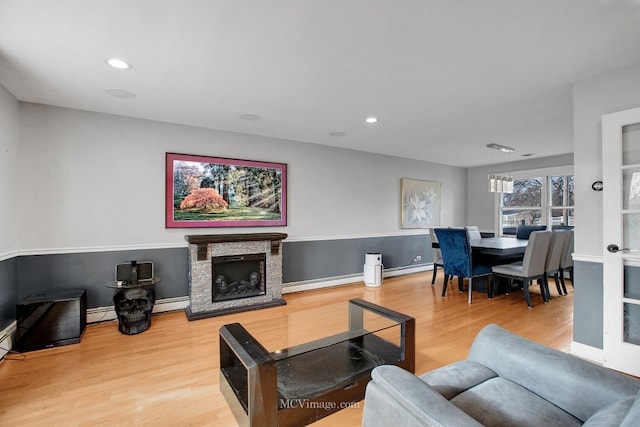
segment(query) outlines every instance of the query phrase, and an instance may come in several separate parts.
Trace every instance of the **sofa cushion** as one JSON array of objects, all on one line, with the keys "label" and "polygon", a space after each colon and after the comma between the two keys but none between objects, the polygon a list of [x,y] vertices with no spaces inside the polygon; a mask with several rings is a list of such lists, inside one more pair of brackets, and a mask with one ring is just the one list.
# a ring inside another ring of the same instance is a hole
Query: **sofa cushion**
[{"label": "sofa cushion", "polygon": [[626,417],[634,402],[634,398],[629,398],[623,400],[617,401],[605,406],[594,414],[585,422],[584,426],[593,427],[616,427],[620,426],[624,419]]},{"label": "sofa cushion", "polygon": [[488,380],[454,397],[451,402],[483,425],[495,427],[505,426],[566,427],[583,425],[580,420],[549,402],[519,385],[503,378],[497,377]]},{"label": "sofa cushion", "polygon": [[426,382],[448,400],[449,400],[468,389],[498,375],[495,372],[488,368],[478,363],[471,361],[464,360],[450,364],[427,373],[420,376],[420,379]]},{"label": "sofa cushion", "polygon": [[510,380],[521,385],[585,422],[602,407],[614,402],[635,396],[640,388],[640,384],[638,380],[515,335],[495,325],[487,325],[477,336],[469,352],[468,359],[486,366],[503,378]]},{"label": "sofa cushion", "polygon": [[631,427],[640,425],[640,393],[639,391],[635,398],[635,400],[632,406],[628,412],[620,426],[621,427]]}]

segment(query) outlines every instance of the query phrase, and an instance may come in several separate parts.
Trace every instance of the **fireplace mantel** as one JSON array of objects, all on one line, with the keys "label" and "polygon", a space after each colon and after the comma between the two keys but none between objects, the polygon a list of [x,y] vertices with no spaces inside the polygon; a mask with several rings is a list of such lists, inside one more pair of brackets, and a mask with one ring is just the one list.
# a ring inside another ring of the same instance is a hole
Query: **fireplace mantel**
[{"label": "fireplace mantel", "polygon": [[189,244],[197,245],[198,249],[198,260],[202,261],[208,259],[207,250],[207,245],[213,243],[239,242],[252,241],[271,241],[271,255],[277,255],[280,247],[280,241],[287,238],[287,234],[283,233],[246,233],[244,234],[227,234],[205,235],[186,235],[185,238]]}]

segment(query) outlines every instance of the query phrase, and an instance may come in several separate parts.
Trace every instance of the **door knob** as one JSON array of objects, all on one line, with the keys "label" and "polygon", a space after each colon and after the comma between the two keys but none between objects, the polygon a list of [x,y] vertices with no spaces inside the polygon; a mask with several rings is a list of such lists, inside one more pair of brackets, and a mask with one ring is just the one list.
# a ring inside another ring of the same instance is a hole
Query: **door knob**
[{"label": "door knob", "polygon": [[629,250],[628,248],[624,248],[620,249],[617,244],[610,244],[607,246],[607,250],[612,253],[615,253],[621,251]]}]

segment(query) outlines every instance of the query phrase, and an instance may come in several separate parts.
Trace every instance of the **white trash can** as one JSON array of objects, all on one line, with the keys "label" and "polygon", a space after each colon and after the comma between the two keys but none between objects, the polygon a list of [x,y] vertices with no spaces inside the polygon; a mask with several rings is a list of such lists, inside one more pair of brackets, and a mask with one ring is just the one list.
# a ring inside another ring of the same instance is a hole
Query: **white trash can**
[{"label": "white trash can", "polygon": [[383,279],[383,272],[382,255],[379,253],[368,253],[365,255],[364,274],[364,282],[366,286],[373,287],[377,287],[381,286]]}]

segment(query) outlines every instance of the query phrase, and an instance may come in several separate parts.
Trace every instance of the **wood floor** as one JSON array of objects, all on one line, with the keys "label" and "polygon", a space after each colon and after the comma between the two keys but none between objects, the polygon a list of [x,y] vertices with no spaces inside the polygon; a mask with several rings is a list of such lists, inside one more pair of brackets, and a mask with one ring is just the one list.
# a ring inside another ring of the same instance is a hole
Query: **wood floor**
[{"label": "wood floor", "polygon": [[[367,288],[361,283],[322,290],[284,295],[288,305],[278,307],[189,322],[182,311],[154,316],[151,328],[142,334],[130,336],[119,333],[115,322],[89,325],[81,343],[27,353],[23,361],[16,355],[8,355],[0,364],[0,425],[48,426],[235,426],[236,422],[219,390],[218,329],[226,323],[252,321],[294,313],[353,298],[362,298],[416,318],[416,373],[422,373],[465,357],[475,334],[488,323],[496,323],[520,335],[567,352],[572,339],[573,293],[570,285],[569,296],[555,298],[543,305],[541,297],[532,286],[533,309],[528,309],[521,291],[487,300],[486,294],[474,293],[473,304],[467,305],[467,295],[451,287],[444,298],[440,297],[443,276],[438,277],[435,287],[430,285],[431,271],[387,279],[380,288]],[[314,424],[318,426],[361,426],[363,401],[355,407],[343,410]],[[296,316],[309,324],[299,329],[323,328],[322,319]],[[552,296],[557,296],[553,285]]]}]

